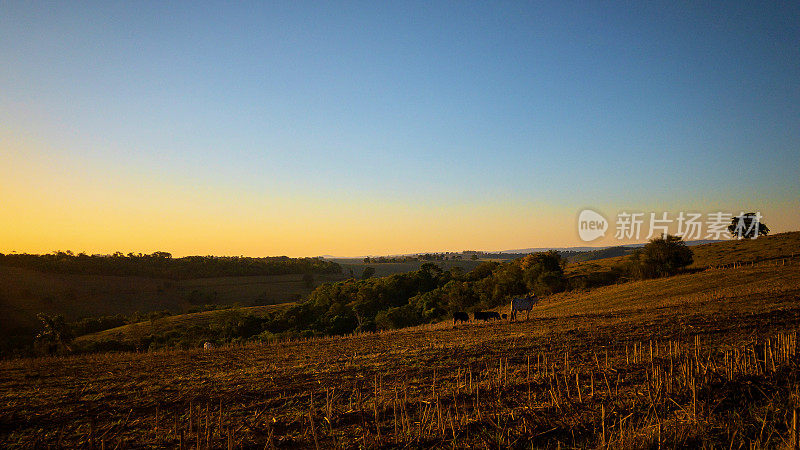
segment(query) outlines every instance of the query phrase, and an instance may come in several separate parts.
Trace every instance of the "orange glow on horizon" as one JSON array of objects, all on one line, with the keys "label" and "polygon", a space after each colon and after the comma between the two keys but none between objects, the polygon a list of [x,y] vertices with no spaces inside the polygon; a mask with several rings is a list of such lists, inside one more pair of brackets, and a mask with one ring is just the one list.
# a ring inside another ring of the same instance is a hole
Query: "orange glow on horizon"
[{"label": "orange glow on horizon", "polygon": [[[407,198],[382,199],[375,196],[262,190],[258,192],[209,182],[193,184],[181,179],[160,179],[150,174],[91,164],[41,150],[41,146],[3,136],[0,175],[3,213],[0,217],[0,252],[48,253],[59,250],[96,254],[167,251],[176,256],[196,255],[297,256],[359,256],[471,250],[493,251],[537,247],[606,246],[627,243],[613,240],[613,227],[603,239],[585,244],[577,238],[576,217],[580,208],[521,199],[429,200],[419,201]],[[774,202],[762,210],[773,232],[790,231],[800,220],[799,212],[790,202]],[[612,208],[597,206],[613,223]]]}]

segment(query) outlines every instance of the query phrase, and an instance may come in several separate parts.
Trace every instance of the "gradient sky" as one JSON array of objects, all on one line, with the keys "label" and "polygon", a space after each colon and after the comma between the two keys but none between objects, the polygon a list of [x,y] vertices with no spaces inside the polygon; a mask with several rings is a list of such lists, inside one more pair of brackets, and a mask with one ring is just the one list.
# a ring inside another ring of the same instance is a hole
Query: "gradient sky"
[{"label": "gradient sky", "polygon": [[[800,230],[800,3],[796,2],[391,2],[54,2],[0,1],[0,252],[86,251],[90,253],[170,251],[174,254],[340,256],[580,245],[576,221],[581,208],[593,208],[613,221],[619,211],[662,212],[760,211],[773,232]],[[616,244],[610,235],[589,245]]]}]

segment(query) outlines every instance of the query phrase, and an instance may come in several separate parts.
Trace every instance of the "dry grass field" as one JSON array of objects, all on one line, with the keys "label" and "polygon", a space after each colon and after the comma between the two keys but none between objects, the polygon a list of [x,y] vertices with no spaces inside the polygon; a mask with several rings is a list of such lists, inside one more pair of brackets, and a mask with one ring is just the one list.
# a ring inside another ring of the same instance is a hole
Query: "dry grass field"
[{"label": "dry grass field", "polygon": [[[800,232],[786,232],[756,239],[733,240],[699,245],[691,247],[694,255],[694,261],[690,269],[702,270],[714,266],[731,266],[735,264],[750,264],[754,262],[775,261],[794,258],[800,256]],[[629,256],[621,256],[570,264],[566,270],[567,275],[586,274],[593,271],[608,270],[626,260]]]},{"label": "dry grass field", "polygon": [[383,333],[201,350],[105,354],[0,361],[0,446],[14,448],[50,447],[121,448],[407,448],[431,447],[536,448],[684,448],[688,447],[787,448],[796,445],[800,387],[796,333],[800,320],[800,257],[653,280],[620,284],[580,293],[565,293],[543,300],[527,321],[432,325]]},{"label": "dry grass field", "polygon": [[733,240],[693,247],[695,258],[694,267],[704,268],[710,266],[728,265],[735,262],[746,264],[756,261],[776,260],[800,256],[800,232],[787,232],[753,240],[754,239]]}]

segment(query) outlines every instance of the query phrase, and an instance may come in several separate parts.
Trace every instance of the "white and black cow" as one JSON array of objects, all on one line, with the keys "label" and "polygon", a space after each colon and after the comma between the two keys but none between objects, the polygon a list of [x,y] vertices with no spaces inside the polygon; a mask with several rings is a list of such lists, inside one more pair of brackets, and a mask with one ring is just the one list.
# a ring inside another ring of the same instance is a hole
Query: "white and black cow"
[{"label": "white and black cow", "polygon": [[510,317],[512,321],[516,320],[517,312],[520,311],[526,311],[526,321],[528,320],[529,314],[533,307],[539,301],[538,296],[534,295],[532,296],[528,296],[511,299],[511,313]]}]

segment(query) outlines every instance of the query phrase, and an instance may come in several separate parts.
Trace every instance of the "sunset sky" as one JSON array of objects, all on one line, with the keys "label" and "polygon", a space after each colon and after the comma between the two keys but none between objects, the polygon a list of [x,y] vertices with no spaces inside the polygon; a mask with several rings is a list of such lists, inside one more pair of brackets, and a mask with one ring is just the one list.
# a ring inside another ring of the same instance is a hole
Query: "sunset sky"
[{"label": "sunset sky", "polygon": [[612,221],[619,212],[760,212],[773,232],[800,230],[800,3],[796,2],[335,2],[5,2],[0,3],[0,252],[48,253],[59,249],[92,253],[169,251],[176,255],[339,256],[617,244],[614,235],[586,244],[577,237],[577,216],[584,207],[596,210]]}]

